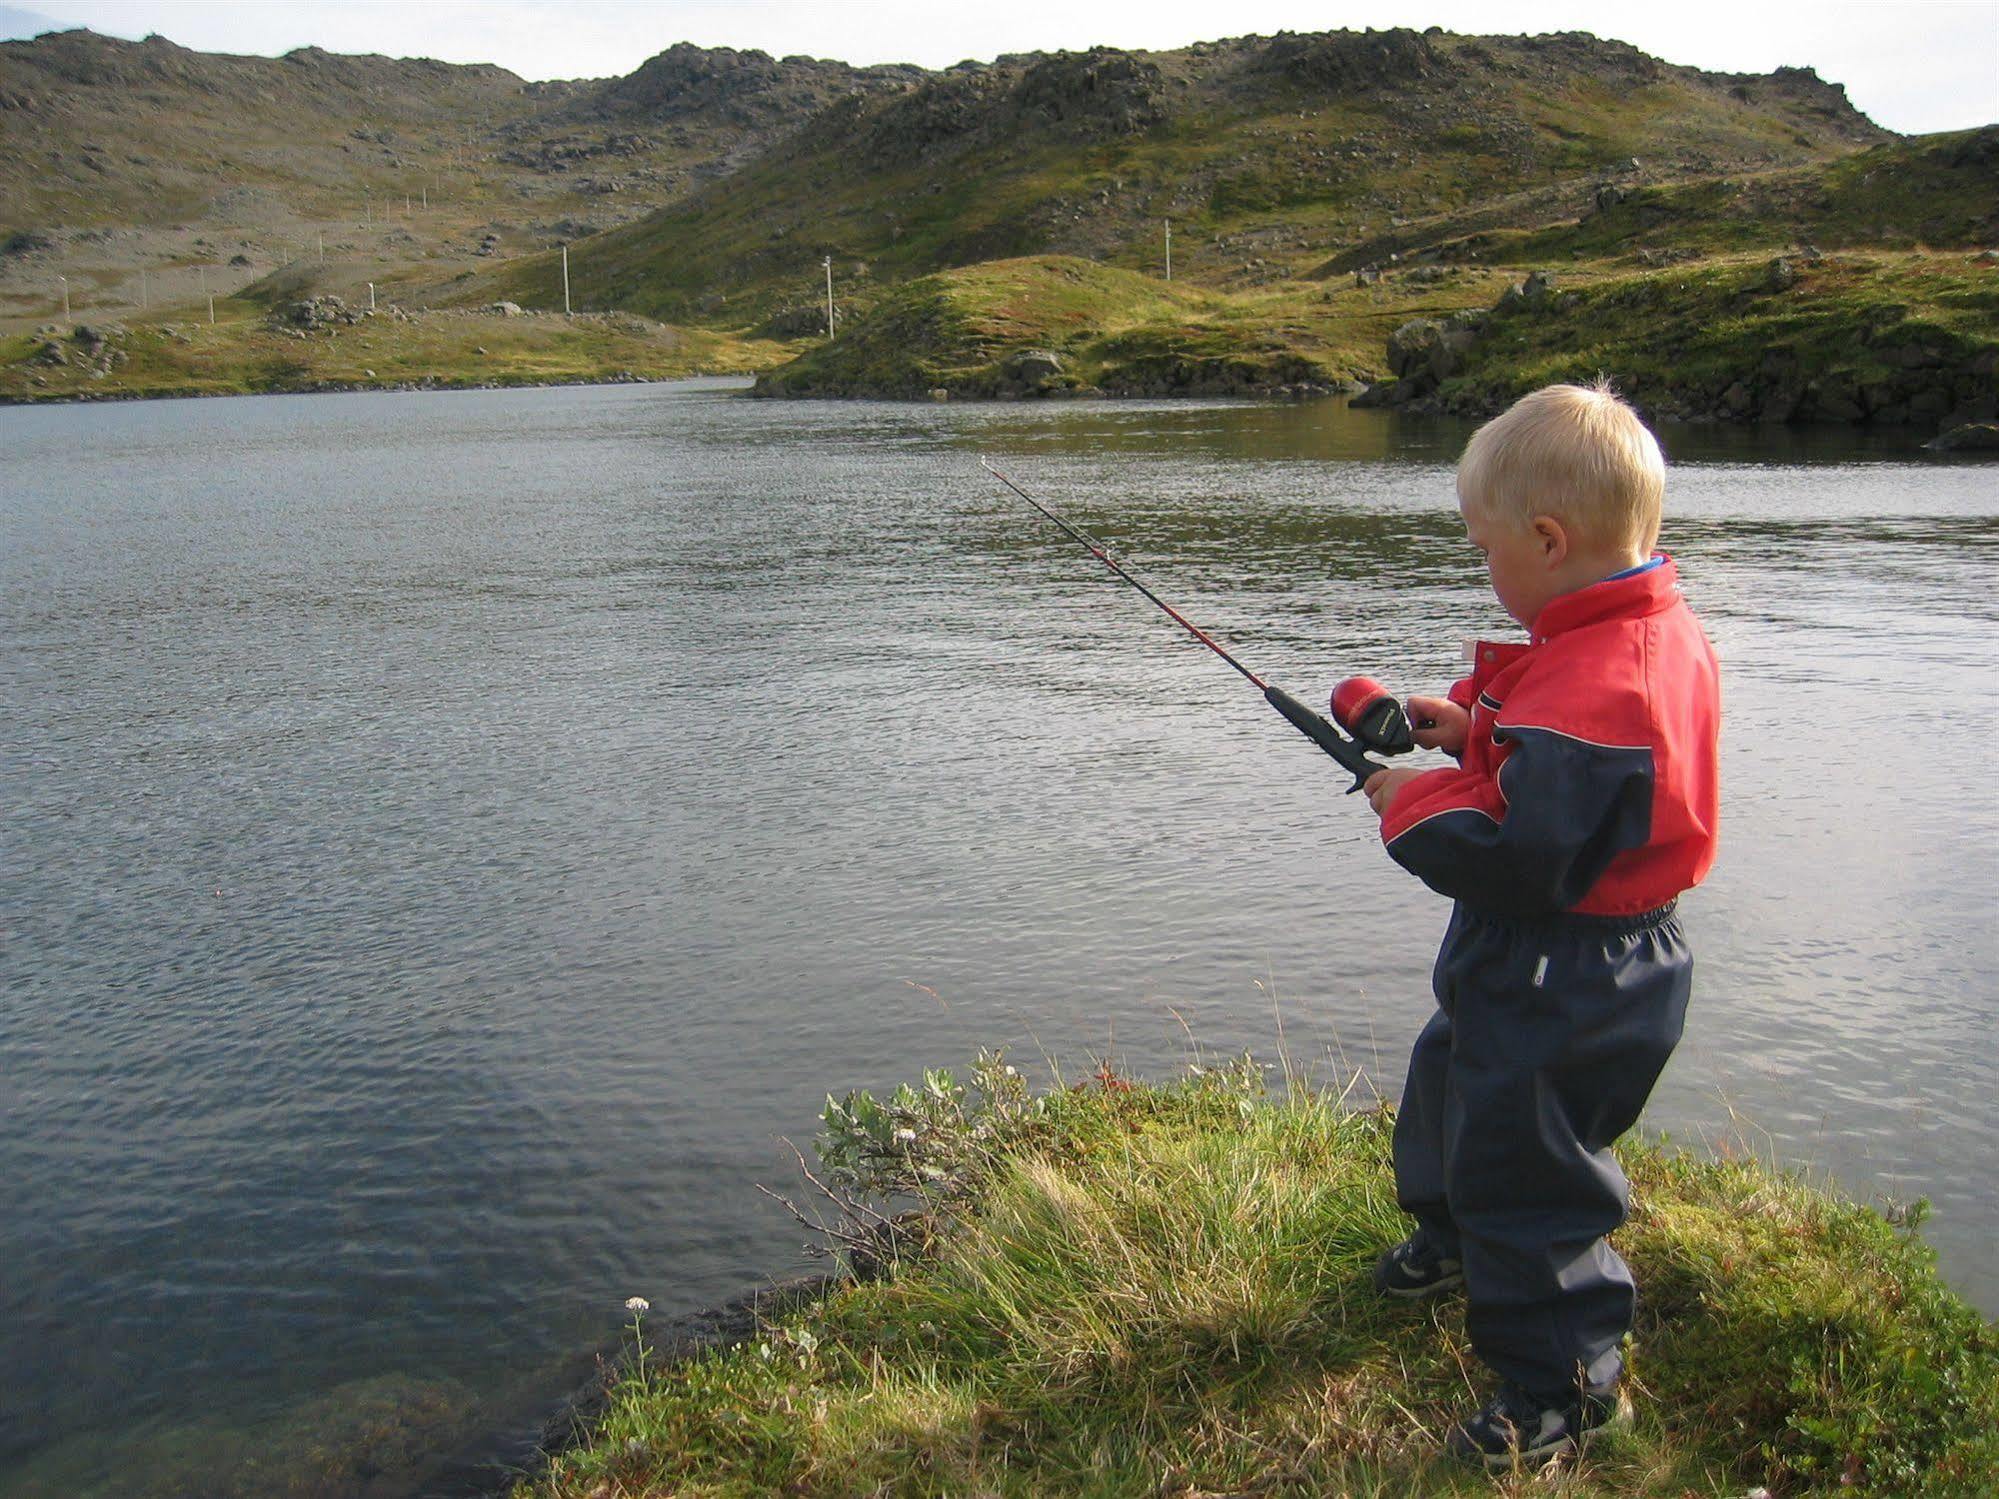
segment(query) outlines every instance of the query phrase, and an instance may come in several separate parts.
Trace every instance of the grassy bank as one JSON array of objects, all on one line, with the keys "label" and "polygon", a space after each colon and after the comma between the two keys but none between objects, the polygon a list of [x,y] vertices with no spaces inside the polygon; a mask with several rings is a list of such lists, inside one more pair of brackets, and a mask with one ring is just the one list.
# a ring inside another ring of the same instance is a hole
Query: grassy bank
[{"label": "grassy bank", "polygon": [[[998,261],[924,277],[890,293],[832,342],[809,343],[798,357],[759,379],[761,395],[856,395],[917,398],[941,389],[953,396],[1255,394],[1381,381],[1386,403],[1481,415],[1546,382],[1609,375],[1656,418],[1874,423],[1931,432],[1950,417],[1987,416],[1999,354],[1999,266],[1962,251],[1793,256],[1727,255],[1636,271],[1611,262],[1566,266],[1536,298],[1504,297],[1519,275],[1495,268],[1428,265],[1321,283],[1288,282],[1243,292],[1194,287],[1057,255]],[[1389,342],[1398,327],[1428,322],[1459,341],[1439,361],[1397,370]]]},{"label": "grassy bank", "polygon": [[939,1074],[891,1099],[830,1102],[821,1176],[846,1200],[922,1195],[930,1211],[899,1222],[877,1279],[851,1283],[763,1325],[750,1343],[663,1365],[639,1345],[586,1444],[557,1456],[516,1498],[673,1494],[1406,1494],[1737,1495],[1758,1484],[1776,1493],[1985,1494],[1999,1465],[1999,1335],[1938,1282],[1912,1215],[1902,1226],[1741,1159],[1695,1158],[1655,1144],[1624,1149],[1635,1202],[1618,1244],[1637,1270],[1643,1297],[1630,1360],[1638,1423],[1552,1471],[1488,1478],[1439,1455],[1441,1432],[1487,1388],[1462,1336],[1460,1303],[1418,1308],[1377,1300],[1367,1280],[1375,1254],[1405,1230],[1392,1198],[1388,1115],[1298,1087],[1272,1099],[1248,1061],[1151,1087],[1109,1073],[1037,1098],[1000,1062],[983,1058],[970,1091]]},{"label": "grassy bank", "polygon": [[320,390],[513,386],[676,378],[698,373],[745,373],[777,363],[792,351],[786,345],[704,330],[687,330],[623,314],[565,316],[531,313],[513,317],[471,312],[380,313],[293,330],[271,326],[267,308],[252,301],[218,301],[213,325],[203,313],[145,322],[106,323],[80,319],[73,325],[0,338],[0,402],[243,394]]},{"label": "grassy bank", "polygon": [[[1335,386],[1382,374],[1385,338],[1402,320],[1491,304],[1508,282],[1503,275],[1475,269],[1439,270],[1435,279],[1396,277],[1372,285],[1295,283],[1235,293],[1147,276],[1070,256],[1045,255],[990,262],[926,276],[892,291],[831,343],[820,341],[760,381],[759,393],[779,396],[856,395],[917,398],[940,388],[955,396],[1049,395],[1094,390],[1115,394],[1249,394],[1302,383]],[[1054,353],[1060,365],[1051,375],[1015,362],[1029,349]]]},{"label": "grassy bank", "polygon": [[1965,253],[1879,252],[1789,258],[1726,256],[1646,272],[1586,278],[1537,309],[1523,305],[1487,320],[1463,357],[1462,368],[1436,387],[1436,406],[1475,415],[1498,409],[1527,391],[1555,380],[1586,380],[1609,371],[1622,389],[1660,417],[1733,420],[1863,422],[1931,430],[1960,410],[1989,417],[1999,359],[1999,266]]}]

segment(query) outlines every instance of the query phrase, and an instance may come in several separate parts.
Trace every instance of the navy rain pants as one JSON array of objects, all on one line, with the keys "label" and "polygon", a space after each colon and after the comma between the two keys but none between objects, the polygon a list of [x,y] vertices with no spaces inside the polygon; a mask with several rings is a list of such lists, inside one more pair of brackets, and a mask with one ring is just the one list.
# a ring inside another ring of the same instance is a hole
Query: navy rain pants
[{"label": "navy rain pants", "polygon": [[1631,1325],[1636,1293],[1628,1267],[1603,1239],[1628,1213],[1628,1183],[1608,1147],[1635,1122],[1681,1033],[1691,986],[1692,957],[1672,907],[1628,919],[1564,915],[1531,922],[1488,916],[1457,905],[1436,961],[1433,986],[1440,1008],[1416,1041],[1393,1137],[1398,1200],[1446,1255],[1462,1260],[1467,1292],[1466,1331],[1478,1356],[1501,1376],[1539,1394],[1610,1385],[1622,1370],[1619,1344]]}]

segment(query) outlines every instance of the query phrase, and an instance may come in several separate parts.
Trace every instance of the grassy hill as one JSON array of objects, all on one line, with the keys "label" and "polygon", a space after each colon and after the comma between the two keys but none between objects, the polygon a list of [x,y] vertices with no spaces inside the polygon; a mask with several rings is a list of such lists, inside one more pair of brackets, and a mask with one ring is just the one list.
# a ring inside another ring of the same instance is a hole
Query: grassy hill
[{"label": "grassy hill", "polygon": [[895,87],[915,70],[673,45],[623,79],[531,84],[500,68],[298,50],[277,59],[198,53],[156,36],[134,43],[77,30],[0,44],[0,322],[35,323],[61,304],[57,276],[67,276],[74,306],[100,318],[203,304],[208,292],[234,293],[278,267],[321,278],[312,289],[350,295],[362,281],[393,282],[418,267],[427,281],[624,223],[724,175],[849,92]]},{"label": "grassy hill", "polygon": [[[1534,227],[1584,207],[1606,181],[1635,185],[1827,162],[1888,137],[1850,107],[1841,90],[1799,70],[1752,79],[1669,66],[1628,47],[1583,36],[1480,38],[1398,31],[1239,39],[1162,53],[1095,52],[1018,58],[930,77],[911,88],[843,100],[729,179],[571,251],[605,301],[664,317],[744,323],[811,296],[826,255],[847,298],[867,303],[876,288],[949,267],[1049,251],[1139,270],[1163,269],[1162,220],[1174,221],[1177,277],[1231,288],[1283,279],[1415,220],[1514,201],[1509,227]],[[525,257],[450,294],[469,301],[500,295],[548,306],[558,270],[547,257]]]},{"label": "grassy hill", "polygon": [[[533,86],[496,68],[297,52],[278,59],[220,57],[75,33],[0,45],[0,332],[58,317],[65,289],[80,320],[201,321],[208,293],[261,305],[321,294],[469,311],[507,300],[544,313],[565,306],[559,242],[568,244],[568,302],[581,313],[632,313],[676,328],[733,368],[766,368],[780,347],[800,356],[759,383],[763,394],[1302,393],[1368,381],[1376,399],[1428,409],[1480,410],[1550,370],[1613,372],[1663,414],[1911,422],[1977,411],[1990,337],[1986,269],[1962,254],[1999,241],[1999,127],[1906,141],[1878,129],[1809,69],[1746,77],[1679,67],[1585,34],[1470,38],[1432,30],[1241,37],[1172,51],[1027,54],[933,72],[675,45],[625,78]],[[376,329],[437,380],[477,381],[482,369],[454,340],[420,340],[401,324]],[[1482,320],[1510,281],[1554,267],[1563,291],[1531,320]],[[1406,321],[1449,320],[1450,356],[1410,375],[1390,339]],[[1776,254],[1818,263],[1795,296],[1760,297],[1752,284]],[[819,347],[826,262],[831,262],[841,335]],[[289,364],[242,343],[245,389]],[[67,378],[53,365],[8,377],[37,393]]]}]

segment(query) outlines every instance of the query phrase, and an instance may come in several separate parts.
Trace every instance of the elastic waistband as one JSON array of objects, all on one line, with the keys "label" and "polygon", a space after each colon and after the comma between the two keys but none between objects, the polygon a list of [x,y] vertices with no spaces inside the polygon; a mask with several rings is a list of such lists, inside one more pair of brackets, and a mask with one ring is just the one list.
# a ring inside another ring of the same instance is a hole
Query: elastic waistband
[{"label": "elastic waistband", "polygon": [[1556,913],[1539,917],[1520,917],[1488,912],[1473,906],[1460,904],[1460,909],[1468,918],[1492,927],[1525,931],[1556,930],[1619,933],[1639,932],[1660,925],[1674,918],[1678,903],[1677,898],[1651,910],[1627,915],[1605,915],[1575,912]]}]

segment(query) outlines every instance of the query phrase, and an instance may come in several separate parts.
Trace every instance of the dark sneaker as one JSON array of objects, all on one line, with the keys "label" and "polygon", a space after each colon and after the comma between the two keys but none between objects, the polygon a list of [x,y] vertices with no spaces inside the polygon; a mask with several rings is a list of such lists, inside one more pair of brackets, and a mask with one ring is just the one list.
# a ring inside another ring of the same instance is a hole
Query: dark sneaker
[{"label": "dark sneaker", "polygon": [[1376,1263],[1374,1281],[1377,1293],[1400,1299],[1419,1299],[1461,1286],[1464,1278],[1460,1261],[1444,1256],[1428,1237],[1419,1233],[1383,1253]]},{"label": "dark sneaker", "polygon": [[1615,1385],[1599,1391],[1574,1390],[1551,1397],[1538,1396],[1509,1383],[1478,1413],[1453,1425],[1446,1442],[1453,1455],[1482,1463],[1489,1469],[1510,1469],[1517,1464],[1538,1466],[1553,1457],[1579,1449],[1600,1432],[1629,1424],[1632,1413],[1629,1401]]}]

